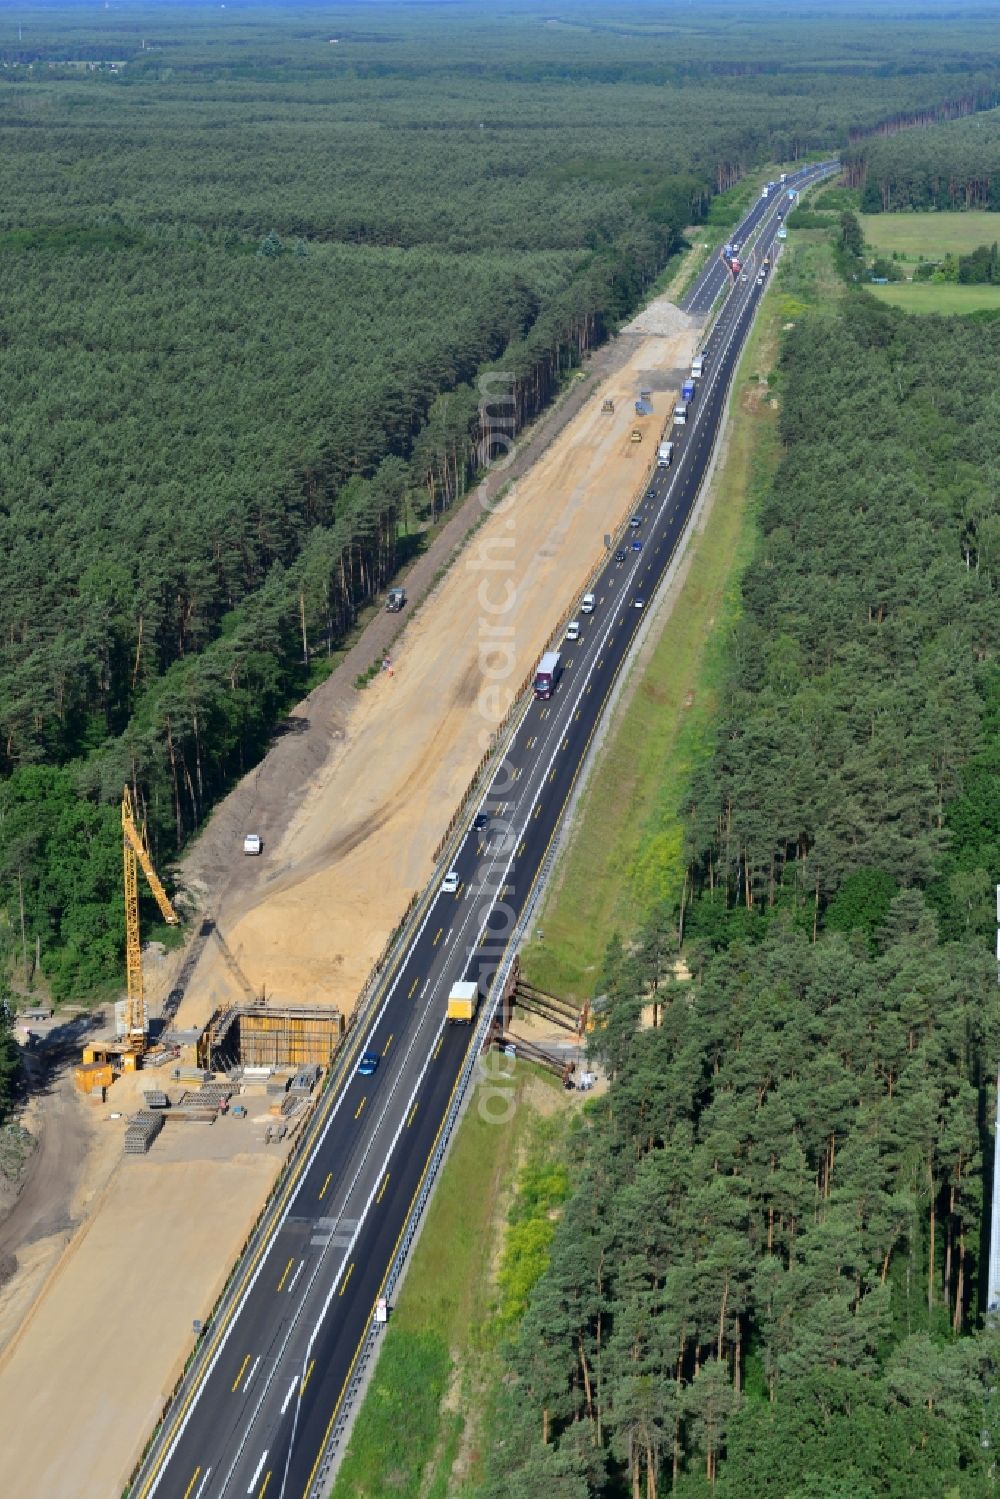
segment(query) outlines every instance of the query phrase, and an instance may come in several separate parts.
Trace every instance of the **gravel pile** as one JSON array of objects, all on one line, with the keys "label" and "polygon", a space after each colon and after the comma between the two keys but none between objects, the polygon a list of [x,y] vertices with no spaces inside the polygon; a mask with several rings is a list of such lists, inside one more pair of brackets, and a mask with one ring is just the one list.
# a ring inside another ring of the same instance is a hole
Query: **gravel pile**
[{"label": "gravel pile", "polygon": [[695,325],[698,320],[683,312],[665,296],[655,300],[627,324],[623,328],[621,332],[668,337],[673,336]]}]

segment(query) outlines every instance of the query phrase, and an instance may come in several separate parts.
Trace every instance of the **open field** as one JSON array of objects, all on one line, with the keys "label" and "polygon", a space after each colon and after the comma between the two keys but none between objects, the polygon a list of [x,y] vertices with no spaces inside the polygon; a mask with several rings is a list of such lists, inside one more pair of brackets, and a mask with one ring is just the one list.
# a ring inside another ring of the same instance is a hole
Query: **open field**
[{"label": "open field", "polygon": [[954,283],[892,283],[885,286],[870,286],[871,292],[882,301],[909,313],[951,315],[972,313],[983,310],[1000,311],[1000,285],[961,285]]},{"label": "open field", "polygon": [[964,254],[1000,238],[1000,215],[988,212],[971,211],[955,213],[932,212],[871,214],[859,216],[866,242],[874,249],[891,255],[895,251],[907,259],[936,259],[947,253]]}]

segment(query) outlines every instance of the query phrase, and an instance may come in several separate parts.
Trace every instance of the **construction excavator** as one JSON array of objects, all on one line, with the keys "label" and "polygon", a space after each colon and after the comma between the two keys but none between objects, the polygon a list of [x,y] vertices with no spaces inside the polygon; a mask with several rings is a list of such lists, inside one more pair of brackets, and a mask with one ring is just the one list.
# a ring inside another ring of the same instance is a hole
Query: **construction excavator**
[{"label": "construction excavator", "polygon": [[140,865],[165,922],[172,926],[178,925],[180,920],[154,868],[147,848],[144,829],[137,822],[131,793],[127,784],[123,790],[121,809],[126,929],[126,966],[127,992],[124,1033],[120,1040],[112,1043],[93,1043],[83,1049],[83,1067],[77,1069],[79,1086],[86,1092],[95,1086],[105,1086],[114,1074],[138,1070],[148,1049],[148,1031],[144,991],[139,918],[138,885],[138,869]]}]

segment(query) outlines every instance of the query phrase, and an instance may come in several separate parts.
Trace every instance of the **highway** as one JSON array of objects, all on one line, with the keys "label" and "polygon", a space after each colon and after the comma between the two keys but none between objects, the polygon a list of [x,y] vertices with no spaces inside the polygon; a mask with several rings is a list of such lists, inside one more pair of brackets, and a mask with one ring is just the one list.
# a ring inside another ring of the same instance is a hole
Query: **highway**
[{"label": "highway", "polygon": [[[740,223],[731,233],[731,239],[743,247],[761,225],[772,220],[777,209],[784,216],[792,205],[787,196],[789,190],[797,191],[828,171],[828,165],[817,167],[809,167],[788,175],[786,182],[772,190],[767,199],[758,197]],[[682,310],[707,317],[730,278],[728,269],[719,256],[711,258],[681,303]]]},{"label": "highway", "polygon": [[[461,881],[456,892],[428,889],[381,987],[368,1025],[355,1029],[338,1084],[327,1090],[296,1163],[238,1269],[227,1298],[203,1340],[187,1380],[158,1432],[131,1493],[144,1499],[214,1499],[245,1494],[260,1499],[301,1499],[314,1491],[319,1464],[421,1179],[437,1141],[469,1047],[471,1030],[444,1024],[446,995],[455,979],[476,977],[485,993],[552,844],[609,695],[690,517],[723,417],[729,385],[762,293],[753,274],[734,286],[704,346],[705,368],[687,426],[675,430],[676,460],[656,477],[593,587],[596,610],[580,616],[580,640],[562,644],[562,671],[552,698],[528,703],[478,809],[473,807],[451,862]],[[734,234],[744,243],[758,229],[761,255],[771,247],[787,197],[783,192],[758,201]],[[683,303],[691,312],[708,312],[733,278],[723,263],[712,259]],[[379,1058],[374,1075],[359,1076],[355,1062],[362,1051]],[[800,187],[824,170],[814,167],[788,183]],[[483,829],[472,826],[477,809],[489,817]]]}]

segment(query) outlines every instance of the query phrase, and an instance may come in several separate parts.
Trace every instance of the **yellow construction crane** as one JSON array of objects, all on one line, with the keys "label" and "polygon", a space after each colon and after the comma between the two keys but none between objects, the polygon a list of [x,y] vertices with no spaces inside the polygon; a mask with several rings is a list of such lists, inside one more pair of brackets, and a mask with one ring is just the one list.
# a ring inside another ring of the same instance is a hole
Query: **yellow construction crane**
[{"label": "yellow construction crane", "polygon": [[88,1094],[98,1090],[101,1098],[117,1073],[139,1069],[147,1049],[146,1022],[138,906],[138,867],[140,863],[165,921],[170,925],[179,925],[179,918],[154,869],[146,847],[144,833],[137,824],[129,787],[124,786],[121,806],[126,926],[127,997],[123,1040],[112,1043],[90,1043],[84,1047],[81,1066],[76,1069],[76,1086]]},{"label": "yellow construction crane", "polygon": [[125,1016],[124,1055],[139,1059],[146,1050],[146,1021],[138,906],[138,869],[140,864],[165,922],[172,926],[179,925],[179,919],[154,869],[146,847],[145,839],[136,822],[130,790],[127,784],[123,790],[121,813],[122,818],[126,933],[127,1002]]}]

